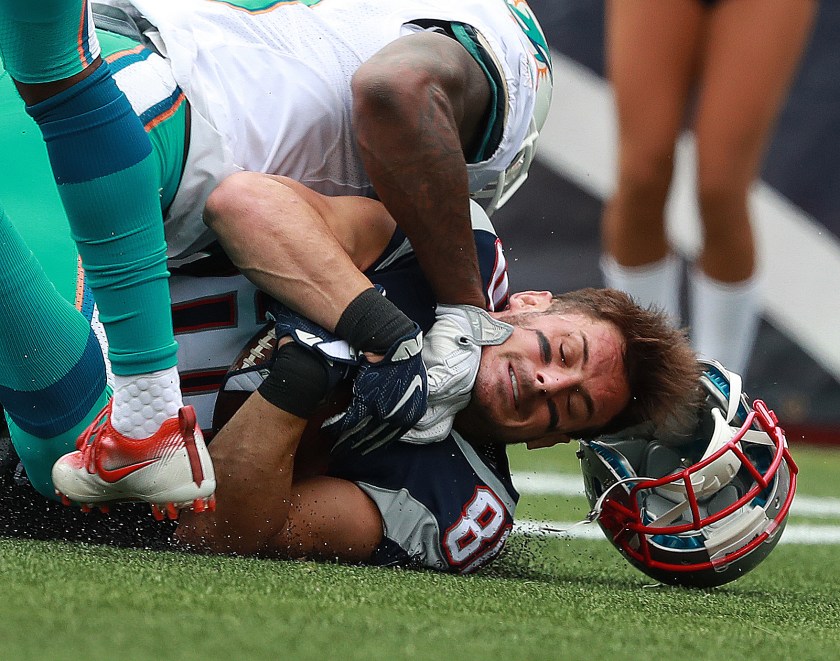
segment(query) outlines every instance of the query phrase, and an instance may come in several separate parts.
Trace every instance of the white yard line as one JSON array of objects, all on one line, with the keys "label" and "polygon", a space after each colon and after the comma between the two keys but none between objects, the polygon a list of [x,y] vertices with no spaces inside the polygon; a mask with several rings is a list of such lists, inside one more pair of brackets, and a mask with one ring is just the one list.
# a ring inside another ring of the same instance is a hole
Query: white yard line
[{"label": "white yard line", "polygon": [[[514,485],[520,493],[531,495],[579,496],[584,497],[582,479],[580,475],[538,472],[514,472],[513,477]],[[800,516],[815,518],[840,518],[840,499],[831,497],[819,498],[811,496],[796,495],[790,513]]]},{"label": "white yard line", "polygon": [[[576,522],[523,520],[515,523],[513,533],[518,534],[535,534],[558,538],[608,541],[597,524],[581,525],[575,525]],[[800,524],[787,524],[779,544],[840,544],[840,526],[823,526]]]}]

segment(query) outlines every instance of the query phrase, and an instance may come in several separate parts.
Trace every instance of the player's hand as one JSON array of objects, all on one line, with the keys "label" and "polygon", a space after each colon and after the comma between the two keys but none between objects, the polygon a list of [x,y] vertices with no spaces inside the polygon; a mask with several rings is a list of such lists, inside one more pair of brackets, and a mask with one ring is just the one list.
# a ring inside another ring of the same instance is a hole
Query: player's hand
[{"label": "player's hand", "polygon": [[449,434],[453,425],[455,415],[469,403],[480,364],[482,346],[502,344],[510,335],[513,329],[510,325],[492,318],[485,310],[470,305],[438,305],[436,311],[436,321],[425,337],[422,355],[427,370],[429,387],[428,407],[425,414],[417,424],[402,437],[404,441],[416,443],[429,443],[441,440]]},{"label": "player's hand", "polygon": [[396,342],[380,360],[364,356],[360,357],[360,365],[354,380],[352,401],[347,410],[327,420],[321,428],[337,439],[333,447],[333,453],[340,453],[352,449],[367,453],[400,437],[420,420],[426,410],[428,390],[426,370],[422,359],[423,333],[415,323],[413,331]]},{"label": "player's hand", "polygon": [[327,368],[330,389],[334,387],[342,380],[354,374],[361,364],[361,358],[348,343],[329,331],[293,311],[281,303],[273,300],[268,309],[268,313],[275,323],[275,334],[279,341],[287,335],[298,344],[320,356]]}]

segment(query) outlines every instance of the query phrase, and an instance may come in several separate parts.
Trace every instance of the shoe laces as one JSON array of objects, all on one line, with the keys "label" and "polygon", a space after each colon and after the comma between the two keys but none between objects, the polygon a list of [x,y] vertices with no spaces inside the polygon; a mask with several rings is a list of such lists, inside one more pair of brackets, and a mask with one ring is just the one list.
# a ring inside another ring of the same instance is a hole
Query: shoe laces
[{"label": "shoe laces", "polygon": [[93,474],[95,471],[96,448],[105,428],[105,418],[111,413],[111,403],[109,402],[98,414],[77,440],[76,445],[77,450],[82,452],[84,462],[89,472]]}]

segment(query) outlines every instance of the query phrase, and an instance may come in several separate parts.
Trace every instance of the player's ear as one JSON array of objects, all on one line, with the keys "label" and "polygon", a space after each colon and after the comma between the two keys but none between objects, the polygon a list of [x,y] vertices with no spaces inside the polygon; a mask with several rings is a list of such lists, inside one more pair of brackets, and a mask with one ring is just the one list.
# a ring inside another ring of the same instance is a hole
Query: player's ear
[{"label": "player's ear", "polygon": [[515,293],[510,296],[510,310],[520,312],[541,312],[547,309],[551,303],[553,295],[548,291],[525,291]]}]

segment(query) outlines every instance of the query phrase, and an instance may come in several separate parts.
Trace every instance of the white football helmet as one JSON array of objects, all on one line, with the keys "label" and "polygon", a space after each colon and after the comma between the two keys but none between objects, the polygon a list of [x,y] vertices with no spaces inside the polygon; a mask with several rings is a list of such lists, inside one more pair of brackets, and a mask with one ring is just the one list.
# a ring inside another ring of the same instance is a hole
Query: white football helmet
[{"label": "white football helmet", "polygon": [[797,468],[788,449],[786,439],[774,413],[759,399],[750,404],[741,388],[741,378],[714,361],[701,361],[704,370],[701,380],[706,396],[695,432],[678,439],[659,438],[650,428],[638,427],[623,433],[581,442],[579,454],[586,494],[603,532],[631,564],[659,582],[696,587],[715,587],[736,579],[760,563],[779,542],[795,492]]},{"label": "white football helmet", "polygon": [[536,101],[528,132],[520,148],[512,162],[495,182],[489,184],[479,191],[473,194],[473,198],[482,200],[482,205],[489,217],[505,204],[527,179],[529,169],[535,156],[537,139],[545,123],[551,103],[553,90],[553,71],[550,51],[543,31],[531,9],[525,2],[507,2],[514,18],[531,44],[532,55],[538,64],[538,74],[536,82]]}]

